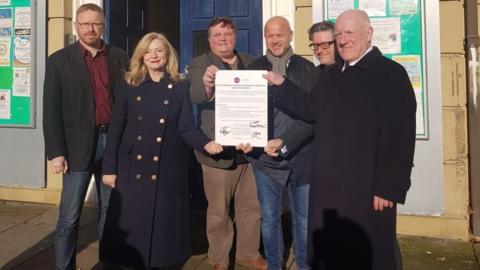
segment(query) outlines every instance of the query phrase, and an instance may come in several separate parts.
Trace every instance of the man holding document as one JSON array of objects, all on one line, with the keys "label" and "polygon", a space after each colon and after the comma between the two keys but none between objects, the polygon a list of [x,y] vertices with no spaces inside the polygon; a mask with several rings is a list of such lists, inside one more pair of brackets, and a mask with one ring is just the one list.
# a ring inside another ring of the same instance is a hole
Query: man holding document
[{"label": "man holding document", "polygon": [[[309,187],[309,181],[311,157],[311,143],[313,139],[313,129],[311,125],[291,117],[276,108],[274,103],[271,99],[269,105],[270,139],[264,149],[255,149],[252,154],[252,164],[256,180],[262,218],[262,235],[265,253],[269,270],[281,270],[284,265],[284,247],[281,217],[283,205],[283,194],[285,187],[290,197],[290,207],[292,215],[293,242],[294,252],[297,269],[301,270],[308,269],[306,248]],[[287,77],[296,85],[305,89],[311,89],[302,86],[309,81],[309,71],[314,68],[313,64],[301,56],[295,55],[290,45],[293,37],[293,33],[288,22],[285,18],[277,16],[271,18],[265,23],[264,36],[267,49],[266,55],[257,59],[248,67],[249,69],[274,71]]]},{"label": "man holding document", "polygon": [[[255,181],[251,166],[243,154],[239,152],[233,147],[225,147],[223,152],[210,157],[196,151],[196,156],[202,166],[205,194],[208,202],[206,231],[209,244],[208,257],[215,270],[226,270],[229,266],[229,255],[234,236],[233,221],[230,217],[230,204],[233,198],[235,207],[236,243],[236,263],[259,269],[267,269],[267,264],[259,253],[260,237],[260,211],[256,191]],[[212,20],[208,26],[208,36],[210,51],[193,59],[189,67],[188,77],[191,81],[190,92],[192,102],[199,105],[200,125],[203,132],[210,138],[215,138],[215,78],[218,70],[242,70],[251,63],[254,57],[248,54],[235,51],[236,37],[236,25],[229,17],[219,17]],[[224,133],[232,132],[229,124],[221,127]],[[237,111],[231,112],[238,115]]]}]

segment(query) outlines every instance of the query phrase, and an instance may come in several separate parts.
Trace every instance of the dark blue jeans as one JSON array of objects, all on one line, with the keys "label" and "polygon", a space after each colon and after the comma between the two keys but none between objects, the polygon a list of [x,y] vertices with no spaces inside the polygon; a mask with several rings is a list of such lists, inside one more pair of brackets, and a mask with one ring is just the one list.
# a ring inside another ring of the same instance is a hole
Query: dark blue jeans
[{"label": "dark blue jeans", "polygon": [[87,190],[92,174],[95,176],[99,206],[99,216],[98,235],[100,240],[102,234],[110,196],[110,188],[103,184],[101,180],[101,164],[106,142],[106,134],[98,134],[96,144],[94,165],[92,170],[84,171],[69,171],[63,175],[63,184],[59,209],[59,216],[55,236],[55,248],[56,270],[75,269],[76,263],[75,259],[76,255],[78,227],[81,214]]},{"label": "dark blue jeans", "polygon": [[[263,244],[269,270],[281,270],[283,265],[284,245],[281,217],[282,211],[282,195],[284,186],[257,169],[253,169],[256,178],[258,198],[260,203],[261,215],[262,218],[261,225]],[[296,186],[294,185],[286,185],[290,196],[290,207],[292,214],[293,244],[296,264],[298,270],[304,270],[309,269],[307,262],[307,224],[309,189],[309,184]],[[294,182],[292,178],[288,182]]]}]

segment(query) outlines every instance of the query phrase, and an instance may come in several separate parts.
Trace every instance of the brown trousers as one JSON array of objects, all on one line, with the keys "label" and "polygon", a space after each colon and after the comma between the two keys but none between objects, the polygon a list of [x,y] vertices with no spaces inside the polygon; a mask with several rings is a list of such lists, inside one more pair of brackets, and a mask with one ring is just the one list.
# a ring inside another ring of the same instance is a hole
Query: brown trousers
[{"label": "brown trousers", "polygon": [[[256,184],[251,165],[247,163],[245,164],[240,164],[234,169],[221,169],[215,168],[202,164],[204,183],[204,190],[208,202],[206,228],[206,232],[209,244],[208,255],[210,263],[215,264],[220,264],[228,267],[229,263],[229,253],[232,246],[234,233],[233,224],[235,222],[237,236],[236,243],[236,260],[244,260],[260,256],[259,252],[260,236],[260,211],[256,188]],[[230,218],[229,212],[231,200],[234,199],[234,221]]]}]

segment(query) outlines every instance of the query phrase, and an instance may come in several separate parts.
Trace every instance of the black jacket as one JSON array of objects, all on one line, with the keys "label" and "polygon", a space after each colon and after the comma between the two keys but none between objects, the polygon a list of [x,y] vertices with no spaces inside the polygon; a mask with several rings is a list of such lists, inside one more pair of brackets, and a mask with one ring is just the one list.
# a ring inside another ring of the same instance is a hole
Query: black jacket
[{"label": "black jacket", "polygon": [[[43,129],[47,156],[49,160],[59,156],[65,156],[71,170],[86,170],[91,167],[95,138],[95,103],[91,80],[84,58],[80,50],[78,41],[71,45],[56,52],[47,59],[44,86],[43,109]],[[106,46],[106,53],[110,86],[110,95],[114,100],[115,94],[113,90],[116,83],[123,75],[128,66],[128,56],[123,50],[110,46]]]},{"label": "black jacket", "polygon": [[[342,71],[343,63],[339,62],[325,68],[311,95],[306,95],[303,91],[295,90],[296,86],[287,80],[279,87],[272,87],[271,93],[281,108],[305,120],[315,122],[314,156],[312,166],[311,194],[316,194],[309,197],[308,252],[310,259],[314,259],[320,265],[325,265],[326,261],[339,262],[350,259],[347,252],[334,252],[338,250],[347,251],[351,250],[351,239],[367,238],[365,242],[373,248],[372,262],[373,266],[368,269],[395,269],[394,249],[395,241],[396,207],[384,209],[382,212],[374,211],[372,202],[375,195],[397,203],[404,203],[409,186],[414,154],[416,101],[414,92],[407,73],[401,65],[383,56],[375,47],[353,66]],[[327,250],[331,251],[333,255],[329,258],[321,257],[321,252]],[[358,233],[341,224],[346,222],[354,224]],[[348,241],[342,241],[345,231],[349,231]],[[354,253],[360,257],[358,242]],[[332,251],[332,244],[338,249]]]},{"label": "black jacket", "polygon": [[[253,158],[252,163],[255,168],[262,171],[282,184],[286,184],[289,176],[296,181],[289,184],[300,185],[309,183],[310,174],[311,150],[311,143],[313,140],[313,127],[309,124],[300,120],[292,118],[279,112],[274,109],[275,101],[270,99],[270,104],[274,106],[269,106],[269,124],[270,134],[269,139],[282,138],[287,151],[278,158],[273,158],[264,153],[262,149],[258,149],[252,154]],[[293,55],[287,62],[286,77],[305,91],[309,91],[312,87],[305,84],[311,80],[309,77],[309,73],[314,67],[312,63],[301,56]],[[266,56],[262,56],[251,63],[247,68],[251,70],[272,70],[272,65],[268,60]],[[274,127],[274,123],[283,126],[279,129]],[[273,134],[278,131],[278,134]]]}]

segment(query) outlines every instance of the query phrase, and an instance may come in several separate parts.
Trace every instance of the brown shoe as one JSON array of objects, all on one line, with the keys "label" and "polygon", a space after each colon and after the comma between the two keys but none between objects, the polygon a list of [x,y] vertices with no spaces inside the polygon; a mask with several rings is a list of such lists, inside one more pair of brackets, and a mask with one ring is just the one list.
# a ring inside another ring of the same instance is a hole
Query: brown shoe
[{"label": "brown shoe", "polygon": [[259,257],[250,259],[242,260],[238,260],[237,258],[236,263],[238,264],[247,267],[262,270],[267,270],[268,268],[268,266],[266,260],[260,256]]},{"label": "brown shoe", "polygon": [[227,267],[221,264],[215,264],[212,269],[215,270],[227,270]]}]

